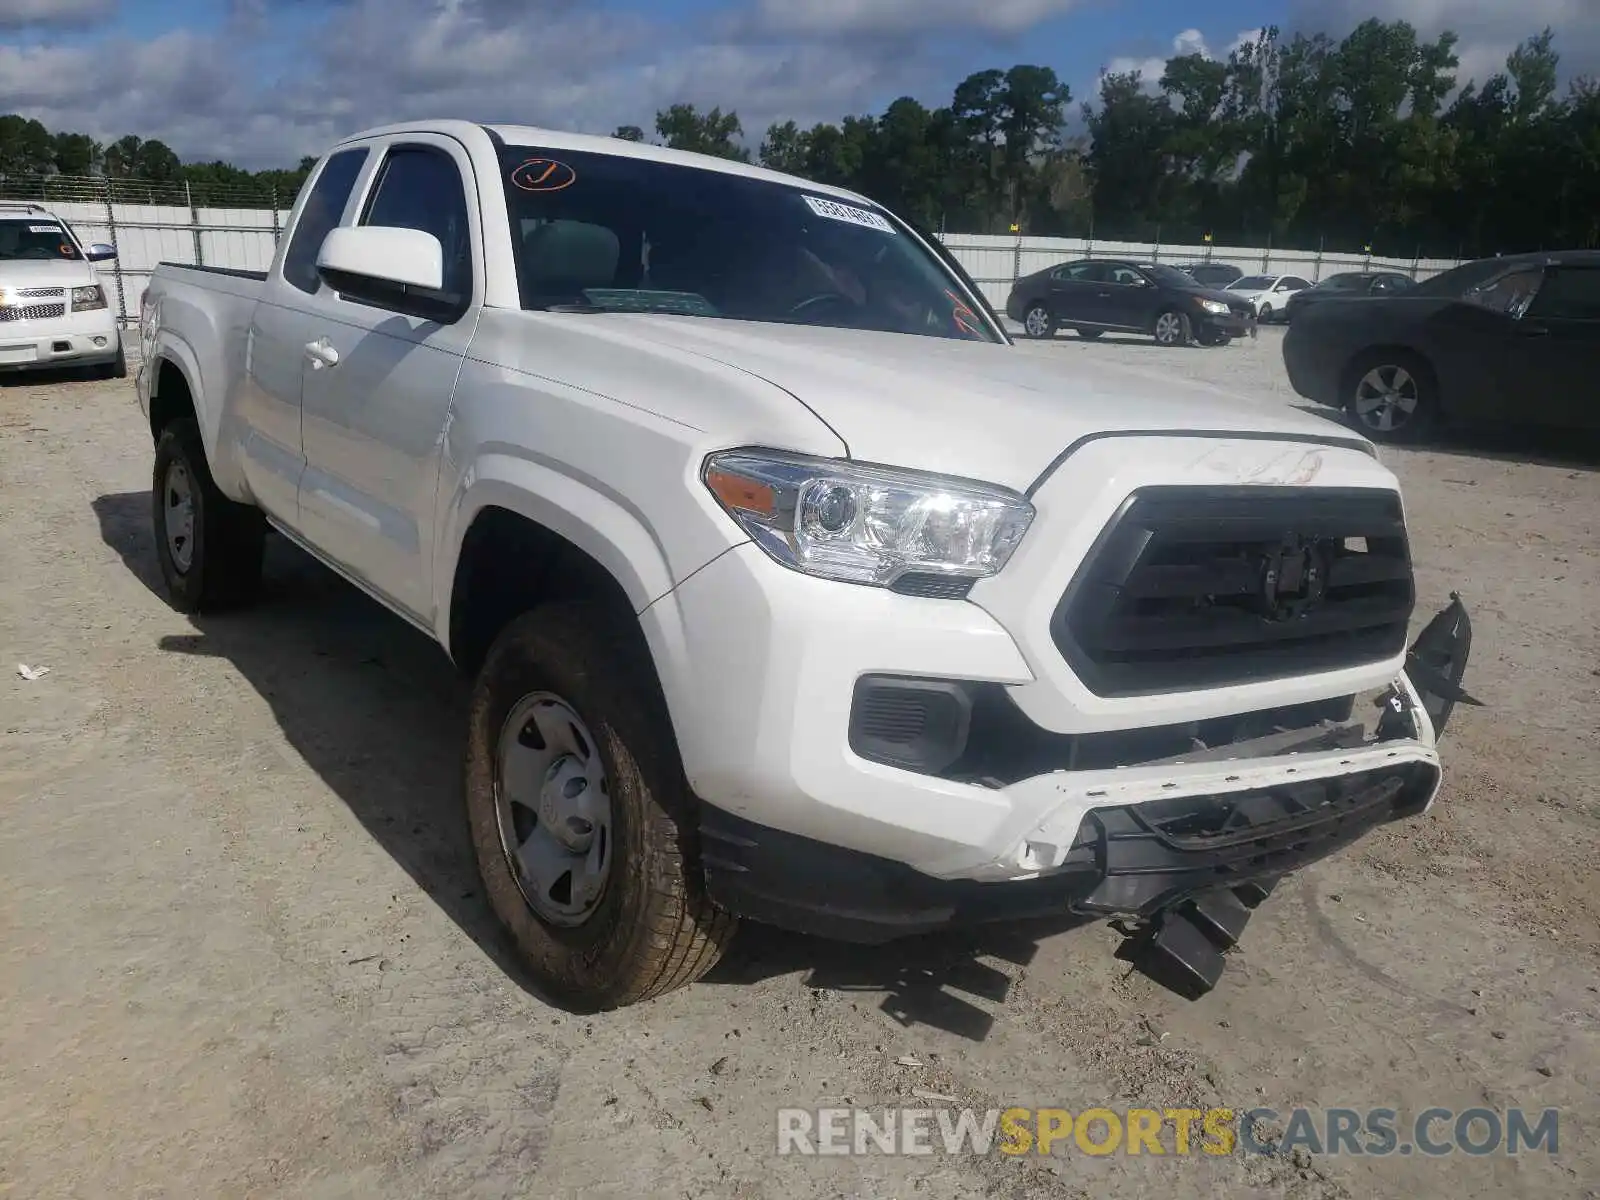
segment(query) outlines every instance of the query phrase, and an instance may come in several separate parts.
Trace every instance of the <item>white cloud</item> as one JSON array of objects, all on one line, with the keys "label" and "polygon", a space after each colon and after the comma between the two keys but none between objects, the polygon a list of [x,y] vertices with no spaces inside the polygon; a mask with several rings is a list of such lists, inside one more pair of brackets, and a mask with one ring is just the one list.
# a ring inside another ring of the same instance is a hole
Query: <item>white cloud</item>
[{"label": "white cloud", "polygon": [[1170,57],[1198,54],[1209,59],[1225,58],[1241,46],[1258,38],[1264,31],[1258,28],[1240,32],[1226,48],[1219,53],[1213,51],[1200,30],[1192,28],[1175,35],[1171,43],[1171,53],[1166,56],[1135,57],[1121,56],[1112,59],[1103,68],[1107,74],[1123,74],[1137,70],[1146,89],[1157,90]]},{"label": "white cloud", "polygon": [[943,29],[974,29],[997,33],[1015,34],[1081,6],[1082,0],[988,0],[976,3],[971,0],[760,0],[750,20],[740,24],[773,32],[838,35],[922,32]]},{"label": "white cloud", "polygon": [[118,8],[118,0],[0,0],[0,29],[15,30],[33,26],[56,27],[89,26],[115,15]]},{"label": "white cloud", "polygon": [[[108,142],[130,131],[165,141],[187,160],[221,158],[247,166],[287,165],[362,127],[424,116],[449,116],[606,132],[622,123],[648,124],[655,111],[677,101],[736,108],[753,142],[773,119],[833,120],[876,104],[884,89],[921,84],[925,60],[901,44],[790,39],[790,44],[700,41],[652,17],[570,0],[232,0],[230,19],[218,33],[175,32],[154,39],[23,46],[0,44],[0,97],[52,129],[82,131]],[[262,38],[294,6],[297,57],[284,56]]]},{"label": "white cloud", "polygon": [[1562,56],[1562,77],[1600,73],[1600,0],[1516,0],[1512,2],[1486,2],[1482,0],[1295,0],[1291,5],[1291,27],[1341,36],[1363,19],[1406,20],[1429,38],[1447,29],[1458,33],[1459,81],[1482,80],[1504,69],[1504,58],[1523,40],[1549,26],[1555,34],[1555,47]]}]

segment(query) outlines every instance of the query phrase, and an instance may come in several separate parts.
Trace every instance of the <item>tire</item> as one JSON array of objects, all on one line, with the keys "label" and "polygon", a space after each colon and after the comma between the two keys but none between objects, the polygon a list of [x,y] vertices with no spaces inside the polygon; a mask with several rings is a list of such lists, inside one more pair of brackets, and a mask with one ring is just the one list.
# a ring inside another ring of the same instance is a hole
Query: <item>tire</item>
[{"label": "tire", "polygon": [[119,332],[119,341],[116,356],[112,361],[98,366],[93,369],[94,378],[104,380],[127,378],[128,368],[124,346],[121,341]]},{"label": "tire", "polygon": [[1343,409],[1362,432],[1374,441],[1394,443],[1416,442],[1425,439],[1435,426],[1439,413],[1437,387],[1433,370],[1426,360],[1408,350],[1371,351],[1354,359],[1342,376]]},{"label": "tire", "polygon": [[1038,340],[1052,338],[1057,330],[1056,321],[1044,304],[1036,303],[1029,306],[1025,311],[1023,322],[1024,332],[1027,337]]},{"label": "tire", "polygon": [[1098,329],[1091,329],[1079,328],[1075,330],[1079,338],[1092,341],[1097,340],[1102,337],[1105,331]]},{"label": "tire", "polygon": [[1167,309],[1157,316],[1153,331],[1157,344],[1170,348],[1190,345],[1194,341],[1192,325],[1187,314],[1175,309]]},{"label": "tire", "polygon": [[1265,325],[1273,323],[1274,319],[1274,307],[1269,303],[1261,307],[1258,313],[1257,321],[1259,325]]},{"label": "tire", "polygon": [[260,590],[266,523],[259,510],[230,500],[217,489],[208,467],[198,426],[192,418],[183,418],[166,425],[157,440],[152,478],[152,512],[158,561],[173,606],[185,613],[200,613],[240,605],[253,599]]},{"label": "tire", "polygon": [[[489,903],[539,987],[575,1009],[600,1012],[662,995],[698,979],[720,959],[738,924],[735,917],[716,907],[704,893],[692,801],[662,699],[642,653],[619,628],[608,628],[600,606],[566,602],[542,607],[513,620],[495,640],[472,688],[465,765],[465,800],[473,844]],[[512,864],[513,853],[524,854],[543,870],[543,879]]]}]

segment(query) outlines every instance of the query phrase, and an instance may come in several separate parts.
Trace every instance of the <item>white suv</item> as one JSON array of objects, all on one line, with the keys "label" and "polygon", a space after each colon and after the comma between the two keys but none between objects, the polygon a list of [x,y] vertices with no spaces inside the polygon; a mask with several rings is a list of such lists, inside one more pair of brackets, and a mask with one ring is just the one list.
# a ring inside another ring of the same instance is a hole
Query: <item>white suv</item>
[{"label": "white suv", "polygon": [[66,222],[37,204],[4,203],[0,205],[0,371],[62,367],[93,367],[103,378],[123,378],[127,371],[120,329],[92,263],[116,258],[115,247],[98,243],[85,246]]}]

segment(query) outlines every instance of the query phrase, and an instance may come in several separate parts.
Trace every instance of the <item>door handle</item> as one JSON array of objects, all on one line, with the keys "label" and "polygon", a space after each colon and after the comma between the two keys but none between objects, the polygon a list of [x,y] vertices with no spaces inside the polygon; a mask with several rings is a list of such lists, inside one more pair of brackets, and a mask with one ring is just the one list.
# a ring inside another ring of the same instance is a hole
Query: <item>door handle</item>
[{"label": "door handle", "polygon": [[1545,337],[1549,335],[1550,331],[1549,327],[1541,324],[1518,324],[1517,331],[1522,337]]},{"label": "door handle", "polygon": [[314,370],[337,365],[339,361],[339,353],[331,344],[325,336],[305,345],[306,356]]},{"label": "door handle", "polygon": [[1101,291],[1097,293],[1098,298],[1110,298],[1112,293],[1109,291]]}]

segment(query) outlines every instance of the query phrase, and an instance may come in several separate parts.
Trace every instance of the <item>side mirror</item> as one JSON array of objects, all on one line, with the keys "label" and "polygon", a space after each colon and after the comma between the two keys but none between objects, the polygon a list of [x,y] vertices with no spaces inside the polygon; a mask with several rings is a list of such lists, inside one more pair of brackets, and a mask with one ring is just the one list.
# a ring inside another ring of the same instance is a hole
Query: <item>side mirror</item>
[{"label": "side mirror", "polygon": [[114,245],[103,243],[94,243],[86,248],[85,255],[86,261],[95,262],[117,259],[117,251]]},{"label": "side mirror", "polygon": [[465,311],[468,298],[443,291],[443,248],[438,238],[423,231],[400,227],[360,226],[331,229],[319,251],[316,262],[319,275],[333,290],[354,301],[439,321],[457,320]]}]

